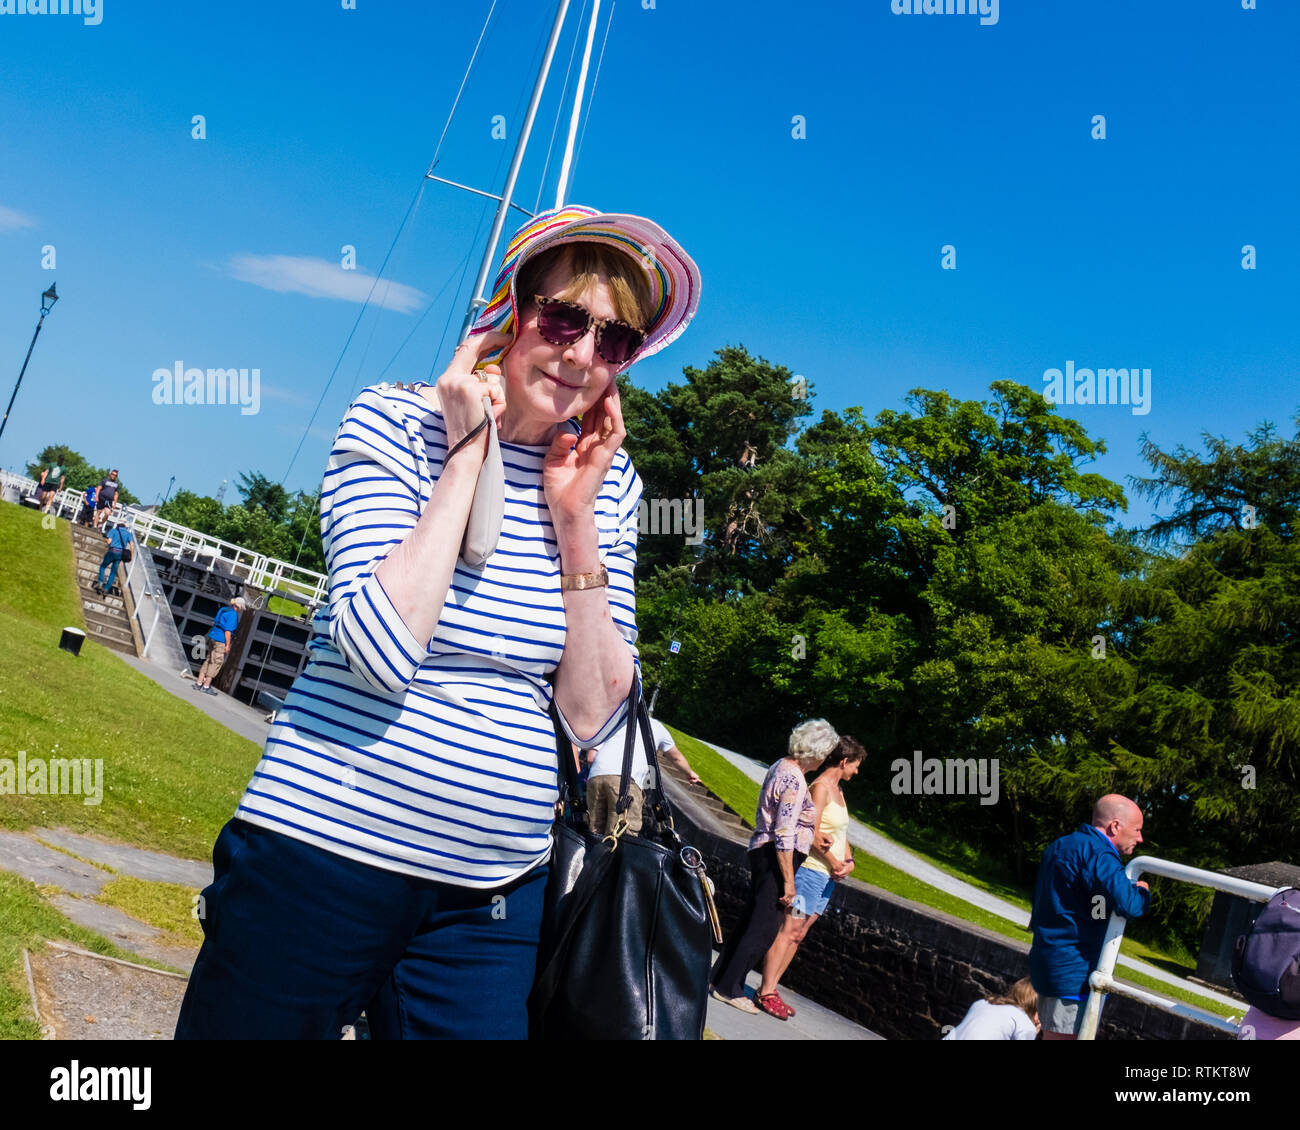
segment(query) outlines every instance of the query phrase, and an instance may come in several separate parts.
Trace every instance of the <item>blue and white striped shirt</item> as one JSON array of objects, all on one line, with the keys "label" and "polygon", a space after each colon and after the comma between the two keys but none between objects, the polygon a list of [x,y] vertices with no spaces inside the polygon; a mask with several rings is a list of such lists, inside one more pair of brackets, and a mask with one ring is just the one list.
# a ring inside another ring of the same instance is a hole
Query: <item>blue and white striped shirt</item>
[{"label": "blue and white striped shirt", "polygon": [[[555,738],[548,714],[552,691],[545,677],[559,664],[566,640],[558,550],[541,480],[547,447],[500,443],[505,473],[504,521],[497,549],[481,570],[458,561],[439,622],[428,645],[414,638],[373,574],[379,562],[409,534],[427,503],[448,449],[443,419],[417,392],[379,386],[363,389],[343,419],[327,464],[321,496],[322,533],[329,574],[329,604],[316,615],[308,662],[277,713],[261,760],[238,808],[236,817],[371,865],[454,885],[487,888],[507,883],[547,858],[557,790]],[[600,554],[608,570],[611,615],[638,665],[633,580],[641,483],[626,452],[618,451],[594,507]],[[575,735],[562,717],[570,738],[596,746],[623,724],[624,703],[593,737]]]}]

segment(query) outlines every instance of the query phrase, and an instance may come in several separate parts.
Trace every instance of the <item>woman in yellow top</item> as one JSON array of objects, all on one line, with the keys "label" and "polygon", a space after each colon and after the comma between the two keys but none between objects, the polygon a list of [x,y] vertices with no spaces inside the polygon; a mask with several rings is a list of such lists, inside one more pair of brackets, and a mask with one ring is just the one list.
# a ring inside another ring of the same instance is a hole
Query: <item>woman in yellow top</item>
[{"label": "woman in yellow top", "polygon": [[[810,795],[815,806],[817,832],[809,854],[795,875],[796,894],[777,938],[765,957],[762,982],[756,1000],[762,1010],[785,1021],[796,1011],[783,1001],[778,992],[779,982],[808,931],[827,906],[836,881],[847,876],[855,866],[847,838],[849,817],[841,786],[856,775],[867,751],[851,737],[841,736],[839,744],[809,781]],[[816,845],[826,842],[830,838],[829,847],[822,849]]]}]

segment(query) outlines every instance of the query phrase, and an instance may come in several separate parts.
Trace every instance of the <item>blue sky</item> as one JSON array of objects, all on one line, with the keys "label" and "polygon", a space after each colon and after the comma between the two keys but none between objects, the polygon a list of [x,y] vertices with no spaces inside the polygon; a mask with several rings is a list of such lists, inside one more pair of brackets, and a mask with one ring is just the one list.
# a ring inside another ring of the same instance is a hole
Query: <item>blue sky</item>
[{"label": "blue sky", "polygon": [[[1109,446],[1094,469],[1119,481],[1144,471],[1138,437],[1198,447],[1203,430],[1237,439],[1266,418],[1288,428],[1297,411],[1297,126],[1300,104],[1293,68],[1300,4],[1270,0],[1244,11],[1240,1],[1001,0],[996,25],[959,15],[893,15],[890,0],[800,4],[618,0],[569,199],[656,218],[696,257],[705,280],[700,314],[679,343],[634,370],[636,381],[654,390],[733,343],[808,377],[820,408],[896,409],[918,385],[973,399],[1002,377],[1040,388],[1049,367],[1150,367],[1151,411],[1136,416],[1127,405],[1061,406]],[[490,4],[328,0],[197,4],[104,0],[98,26],[73,15],[0,14],[0,383],[6,402],[51,279],[63,298],[46,324],[0,447],[0,466],[21,468],[45,443],[64,442],[98,464],[118,466],[132,491],[151,502],[169,482],[206,494],[248,470],[314,490],[339,416],[361,384],[440,373],[454,343],[492,213],[487,203],[430,183],[381,281],[291,472],[290,461],[394,234],[428,164]],[[499,190],[554,7],[529,0],[500,0],[488,40],[439,155],[441,175]],[[175,365],[259,368],[262,400],[255,416],[228,405],[155,405],[153,372]],[[516,199],[551,204],[560,145],[545,159],[582,1],[574,2]],[[1152,511],[1130,492],[1129,522],[1146,522]],[[357,247],[357,273],[339,270],[343,245]],[[1243,244],[1257,247],[1257,270],[1241,269]],[[1094,114],[1106,115],[1106,140],[1090,137]],[[945,244],[955,246],[957,270],[940,269]],[[206,116],[206,140],[191,137],[193,115]],[[506,117],[507,141],[491,138],[496,114]],[[41,269],[44,246],[55,247],[56,270]]]}]

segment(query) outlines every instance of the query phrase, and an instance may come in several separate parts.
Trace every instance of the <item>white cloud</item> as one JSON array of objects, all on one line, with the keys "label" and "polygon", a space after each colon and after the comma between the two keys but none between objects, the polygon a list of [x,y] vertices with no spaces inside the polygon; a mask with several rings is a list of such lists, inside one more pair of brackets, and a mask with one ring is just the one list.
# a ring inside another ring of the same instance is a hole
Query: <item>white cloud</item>
[{"label": "white cloud", "polygon": [[[291,292],[358,303],[364,303],[376,278],[359,270],[344,270],[337,261],[298,256],[242,254],[230,257],[226,270],[234,278],[277,292]],[[375,289],[372,304],[403,313],[410,313],[426,304],[428,297],[416,288],[383,279]]]},{"label": "white cloud", "polygon": [[0,231],[7,231],[35,227],[37,223],[35,218],[0,204]]}]

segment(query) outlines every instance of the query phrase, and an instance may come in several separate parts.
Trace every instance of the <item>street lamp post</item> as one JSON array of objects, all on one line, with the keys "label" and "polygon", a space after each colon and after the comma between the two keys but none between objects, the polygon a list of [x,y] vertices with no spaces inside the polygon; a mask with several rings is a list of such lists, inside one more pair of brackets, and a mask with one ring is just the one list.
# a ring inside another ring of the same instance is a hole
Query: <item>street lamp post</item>
[{"label": "street lamp post", "polygon": [[1,438],[20,387],[29,360],[43,324],[44,318],[49,314],[58,298],[54,283],[42,294],[42,303],[40,317],[8,405],[3,418],[0,422],[0,436]]}]

